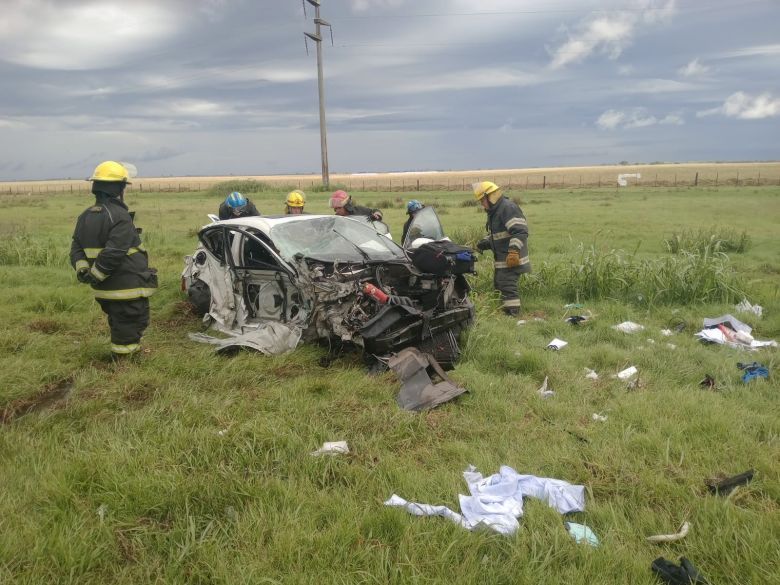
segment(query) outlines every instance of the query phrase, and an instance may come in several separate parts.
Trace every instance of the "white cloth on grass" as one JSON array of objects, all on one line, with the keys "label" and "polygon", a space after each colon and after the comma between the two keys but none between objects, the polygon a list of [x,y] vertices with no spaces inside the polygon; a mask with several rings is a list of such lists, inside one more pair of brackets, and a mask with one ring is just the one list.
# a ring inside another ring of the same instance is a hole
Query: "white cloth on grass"
[{"label": "white cloth on grass", "polygon": [[523,515],[523,497],[532,497],[546,501],[548,505],[562,514],[585,511],[584,486],[570,484],[561,480],[519,474],[511,467],[501,466],[499,472],[485,478],[471,465],[463,474],[471,495],[459,495],[461,515],[445,506],[424,504],[410,502],[394,494],[386,501],[384,505],[404,508],[411,514],[418,516],[442,516],[469,530],[485,527],[506,535],[513,534],[519,527],[518,518]]}]

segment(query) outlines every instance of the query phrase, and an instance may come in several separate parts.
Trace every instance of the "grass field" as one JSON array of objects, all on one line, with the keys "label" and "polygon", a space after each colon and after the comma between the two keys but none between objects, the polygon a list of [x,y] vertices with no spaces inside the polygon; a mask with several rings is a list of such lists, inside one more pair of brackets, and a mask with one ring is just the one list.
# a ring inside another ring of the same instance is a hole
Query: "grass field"
[{"label": "grass field", "polygon": [[[464,344],[465,356],[452,375],[471,392],[437,410],[419,415],[401,411],[395,404],[396,383],[390,374],[370,378],[350,356],[324,370],[317,363],[326,350],[311,345],[274,358],[247,353],[225,359],[186,338],[201,325],[187,310],[178,287],[183,256],[194,249],[196,232],[224,193],[134,193],[128,197],[161,280],[145,342],[148,351],[138,363],[114,365],[106,360],[108,328],[87,287],[78,285],[66,259],[76,215],[90,203],[86,196],[0,196],[0,312],[4,322],[0,346],[0,583],[482,583],[655,584],[649,566],[657,556],[689,558],[713,584],[780,583],[780,410],[777,349],[748,353],[695,341],[703,317],[731,312],[743,293],[766,308],[764,318],[741,314],[759,339],[780,339],[780,188],[744,188],[521,191],[516,193],[529,220],[533,275],[523,282],[525,326],[501,315],[492,291],[489,254],[482,258],[474,282],[478,319]],[[520,531],[513,537],[465,531],[441,518],[417,518],[382,504],[394,492],[407,499],[458,508],[457,495],[466,489],[460,473],[471,463],[488,476],[505,463],[521,472],[586,485],[587,507],[573,521],[587,523],[602,541],[597,549],[573,543],[559,515],[540,501],[527,500]],[[425,192],[416,196],[437,207],[446,231],[462,242],[482,233],[485,216],[463,193]],[[396,237],[405,216],[400,193],[353,193],[359,203],[382,207]],[[727,497],[708,494],[705,479],[755,468],[755,480]],[[771,379],[742,384],[736,362],[757,360],[770,367]],[[578,300],[594,318],[579,329],[566,324],[564,304]],[[674,532],[687,519],[692,530],[685,540],[665,545],[647,544],[645,536]],[[316,459],[308,453],[331,440],[348,440],[351,454]],[[282,211],[283,192],[250,195],[264,214]],[[641,386],[633,390],[610,376],[631,365],[639,367]],[[610,326],[630,318],[647,328],[634,336],[615,332]],[[309,194],[308,212],[326,212],[327,193]],[[544,401],[536,392],[546,375],[556,395]],[[554,336],[570,342],[560,353],[543,349]],[[718,380],[716,392],[698,387],[706,373]],[[659,330],[679,325],[686,330],[666,339]],[[584,368],[596,369],[599,381],[584,379]],[[608,416],[606,423],[592,420],[593,412]]]}]

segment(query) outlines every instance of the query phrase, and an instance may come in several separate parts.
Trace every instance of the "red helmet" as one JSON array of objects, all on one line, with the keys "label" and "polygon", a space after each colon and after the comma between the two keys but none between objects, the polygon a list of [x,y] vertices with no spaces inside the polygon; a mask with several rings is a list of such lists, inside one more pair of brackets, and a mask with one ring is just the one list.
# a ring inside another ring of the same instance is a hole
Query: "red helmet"
[{"label": "red helmet", "polygon": [[349,194],[342,190],[336,190],[331,196],[329,202],[329,206],[334,209],[338,208],[343,207],[347,204],[350,199]]}]

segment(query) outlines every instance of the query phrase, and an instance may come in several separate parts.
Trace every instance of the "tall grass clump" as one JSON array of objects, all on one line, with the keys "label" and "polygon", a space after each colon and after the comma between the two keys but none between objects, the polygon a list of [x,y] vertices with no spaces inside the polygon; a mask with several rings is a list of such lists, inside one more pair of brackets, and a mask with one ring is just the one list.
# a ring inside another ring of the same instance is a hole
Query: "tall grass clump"
[{"label": "tall grass clump", "polygon": [[63,267],[69,264],[69,242],[56,241],[48,238],[36,238],[23,231],[17,232],[0,236],[0,265]]},{"label": "tall grass clump", "polygon": [[249,180],[237,179],[235,180],[225,181],[214,184],[207,193],[216,197],[224,197],[228,194],[235,191],[245,194],[250,193],[258,193],[272,191],[283,191],[287,189],[285,186],[273,186],[267,183],[254,180]]},{"label": "tall grass clump", "polygon": [[728,227],[712,227],[708,229],[686,229],[676,232],[663,240],[668,251],[673,254],[688,253],[704,253],[706,249],[717,252],[732,253],[746,253],[752,243],[749,235],[746,230],[741,231]]},{"label": "tall grass clump", "polygon": [[315,184],[317,185],[310,186],[303,189],[307,192],[322,193],[331,193],[337,190],[343,190],[349,192],[346,184],[330,184],[326,186],[322,184]]},{"label": "tall grass clump", "polygon": [[475,247],[477,242],[486,236],[485,228],[482,226],[467,225],[469,226],[457,227],[447,234],[449,238],[457,244],[465,246]]},{"label": "tall grass clump", "polygon": [[551,271],[550,276],[566,274],[561,283],[547,283],[549,288],[556,289],[570,299],[613,299],[644,305],[667,304],[695,304],[716,302],[725,303],[735,302],[746,295],[744,280],[730,267],[728,255],[706,246],[702,253],[683,252],[675,256],[658,259],[643,259],[619,250],[600,251],[596,246],[586,247],[581,243],[567,272]]}]

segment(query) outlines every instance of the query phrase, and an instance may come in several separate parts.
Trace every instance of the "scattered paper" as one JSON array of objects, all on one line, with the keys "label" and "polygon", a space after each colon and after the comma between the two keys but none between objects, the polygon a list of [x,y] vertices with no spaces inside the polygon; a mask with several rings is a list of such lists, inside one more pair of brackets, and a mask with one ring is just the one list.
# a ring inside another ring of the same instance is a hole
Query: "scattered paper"
[{"label": "scattered paper", "polygon": [[759,305],[752,305],[746,298],[734,307],[741,312],[752,313],[761,319],[763,312],[763,307]]},{"label": "scattered paper", "polygon": [[622,380],[627,380],[634,376],[634,375],[638,374],[638,370],[634,365],[628,368],[623,370],[616,375],[616,377]]},{"label": "scattered paper", "polygon": [[599,546],[599,541],[595,534],[588,526],[571,522],[565,522],[565,526],[570,534],[577,543],[585,543],[595,547]]},{"label": "scattered paper", "polygon": [[561,349],[567,345],[569,343],[565,341],[557,338],[555,338],[547,345],[547,349],[551,349],[556,351]]},{"label": "scattered paper", "polygon": [[102,504],[97,508],[96,513],[98,516],[101,523],[103,522],[108,511],[108,507],[106,504]]},{"label": "scattered paper", "polygon": [[541,387],[538,390],[538,392],[542,398],[546,398],[554,396],[555,392],[551,389],[548,388],[548,377],[546,376]]},{"label": "scattered paper", "polygon": [[670,336],[674,335],[674,332],[672,330],[668,329],[663,329],[659,332],[664,336]]},{"label": "scattered paper", "polygon": [[626,321],[617,325],[613,326],[613,329],[626,333],[635,333],[643,330],[645,328],[641,325],[630,321]]},{"label": "scattered paper", "polygon": [[324,442],[321,448],[311,453],[314,456],[338,454],[349,454],[349,449],[346,441],[336,441],[334,442]]},{"label": "scattered paper", "polygon": [[517,321],[517,325],[520,326],[524,325],[528,322],[524,319],[522,319]]},{"label": "scattered paper", "polygon": [[598,380],[599,378],[598,374],[593,370],[588,368],[585,368],[585,378],[588,379],[594,380]]},{"label": "scattered paper", "polygon": [[608,418],[606,415],[604,415],[597,413],[593,413],[592,416],[592,420],[599,422],[606,422]]}]

